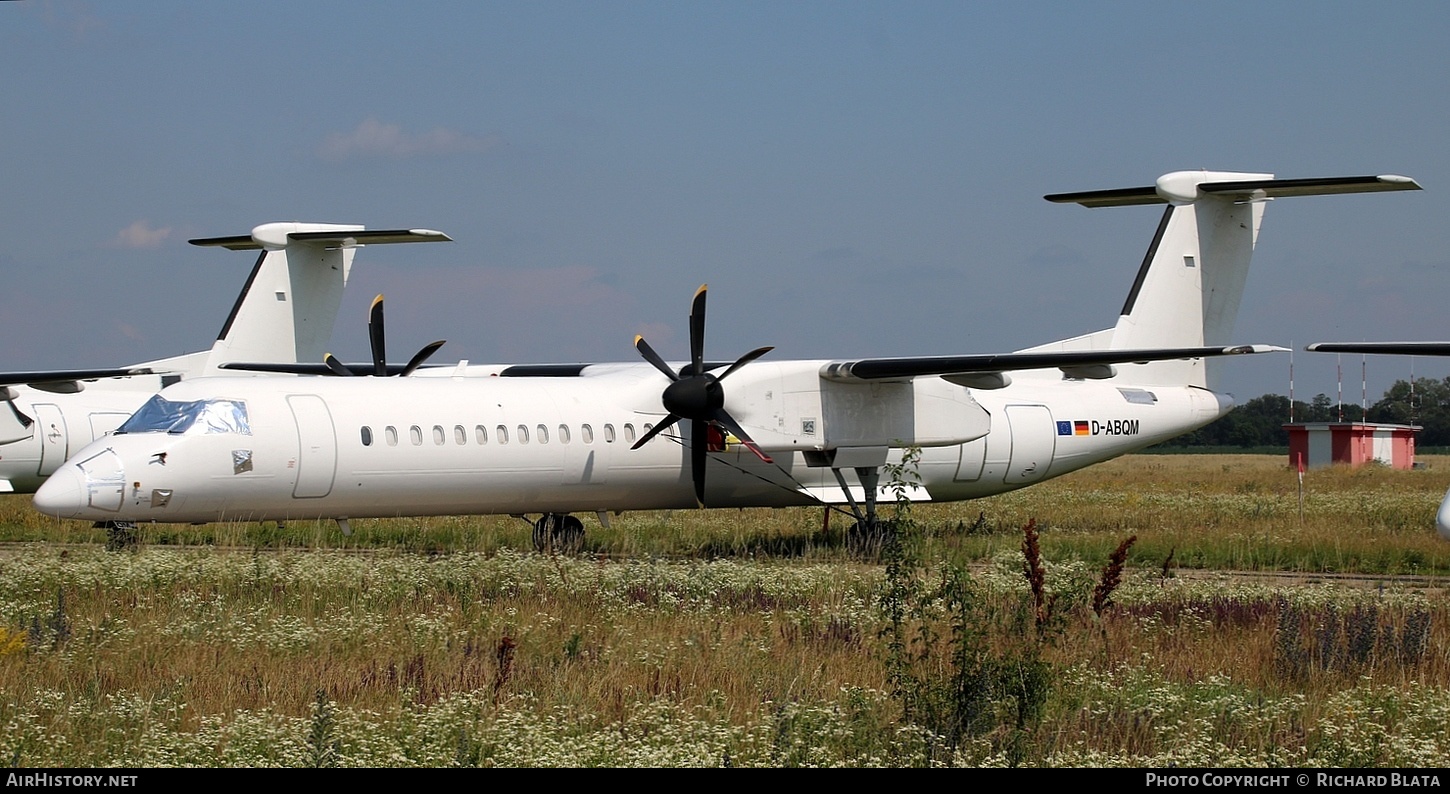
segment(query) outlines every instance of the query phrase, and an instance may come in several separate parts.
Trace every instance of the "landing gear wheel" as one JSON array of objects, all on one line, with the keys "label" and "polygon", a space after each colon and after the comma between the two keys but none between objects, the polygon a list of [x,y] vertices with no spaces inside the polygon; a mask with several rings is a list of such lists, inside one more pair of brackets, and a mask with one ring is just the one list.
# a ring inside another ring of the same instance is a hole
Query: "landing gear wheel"
[{"label": "landing gear wheel", "polygon": [[559,525],[555,530],[553,540],[554,548],[561,553],[570,554],[577,554],[583,547],[585,531],[581,520],[572,515],[565,515]]},{"label": "landing gear wheel", "polygon": [[891,521],[857,521],[846,533],[846,544],[848,552],[855,556],[868,559],[878,558],[889,542],[895,540],[897,530]]},{"label": "landing gear wheel", "polygon": [[574,554],[582,549],[585,531],[581,520],[570,514],[545,514],[535,522],[532,537],[535,550],[541,553],[552,552],[567,554]]},{"label": "landing gear wheel", "polygon": [[550,550],[552,545],[553,526],[558,516],[546,514],[533,523],[532,541],[535,550],[542,553]]},{"label": "landing gear wheel", "polygon": [[106,550],[111,551],[120,551],[136,546],[139,541],[139,534],[134,523],[125,521],[107,521],[105,522],[97,522],[96,527],[107,529],[107,535]]}]

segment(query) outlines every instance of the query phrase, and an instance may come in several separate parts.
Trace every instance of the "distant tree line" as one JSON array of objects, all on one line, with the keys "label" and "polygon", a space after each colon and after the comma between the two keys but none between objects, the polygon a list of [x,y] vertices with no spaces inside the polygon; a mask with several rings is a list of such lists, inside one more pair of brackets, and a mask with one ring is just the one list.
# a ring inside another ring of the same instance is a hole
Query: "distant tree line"
[{"label": "distant tree line", "polygon": [[1288,447],[1288,434],[1283,425],[1291,421],[1298,423],[1367,421],[1373,423],[1412,425],[1422,427],[1416,437],[1416,447],[1450,446],[1450,376],[1442,380],[1423,378],[1396,381],[1379,401],[1364,410],[1357,404],[1337,404],[1324,394],[1318,394],[1308,403],[1296,399],[1292,404],[1286,396],[1268,394],[1254,398],[1234,408],[1222,418],[1196,431],[1166,442],[1165,446]]}]

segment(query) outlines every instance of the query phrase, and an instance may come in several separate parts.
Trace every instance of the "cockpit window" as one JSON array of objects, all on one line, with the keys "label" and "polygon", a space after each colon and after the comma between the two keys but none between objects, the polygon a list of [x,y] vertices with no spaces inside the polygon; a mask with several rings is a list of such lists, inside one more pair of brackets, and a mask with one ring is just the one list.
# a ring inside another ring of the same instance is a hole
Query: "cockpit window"
[{"label": "cockpit window", "polygon": [[250,427],[245,404],[240,401],[221,399],[178,402],[167,400],[158,394],[150,399],[116,430],[116,434],[152,432],[162,432],[176,435],[185,434],[195,435],[228,433],[250,435]]}]

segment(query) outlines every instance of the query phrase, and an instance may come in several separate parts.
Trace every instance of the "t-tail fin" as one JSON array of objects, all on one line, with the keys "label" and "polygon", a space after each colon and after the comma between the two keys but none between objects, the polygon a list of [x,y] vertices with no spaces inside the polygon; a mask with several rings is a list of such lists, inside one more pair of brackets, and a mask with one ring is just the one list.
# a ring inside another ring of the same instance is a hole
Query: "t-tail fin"
[{"label": "t-tail fin", "polygon": [[[1181,171],[1164,175],[1148,187],[1047,195],[1049,201],[1095,207],[1166,204],[1166,209],[1114,328],[1036,349],[1127,349],[1229,345],[1267,201],[1281,197],[1420,189],[1412,179],[1396,175],[1339,177],[1281,180],[1270,174],[1200,171]],[[1216,361],[1191,358],[1132,365],[1135,382],[1211,386]]]},{"label": "t-tail fin", "polygon": [[247,235],[193,239],[191,244],[261,252],[246,283],[211,350],[151,363],[156,370],[171,369],[185,377],[226,373],[218,367],[227,361],[292,362],[321,362],[324,356],[357,248],[371,244],[441,241],[451,240],[443,233],[426,229],[368,230],[359,225],[286,222],[259,225]]}]

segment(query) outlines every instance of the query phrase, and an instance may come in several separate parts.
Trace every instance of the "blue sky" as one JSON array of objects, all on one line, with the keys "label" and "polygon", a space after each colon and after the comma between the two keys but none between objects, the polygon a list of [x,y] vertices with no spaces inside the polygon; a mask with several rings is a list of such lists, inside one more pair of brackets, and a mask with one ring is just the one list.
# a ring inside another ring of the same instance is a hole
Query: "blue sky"
[{"label": "blue sky", "polygon": [[[1046,193],[1146,185],[1165,172],[1198,168],[1270,172],[1286,178],[1399,172],[1419,180],[1424,192],[1287,199],[1268,208],[1235,339],[1293,346],[1294,396],[1375,400],[1398,377],[1447,375],[1450,360],[1306,354],[1309,341],[1450,339],[1441,299],[1450,287],[1449,3],[628,2],[17,2],[0,3],[0,277],[0,369],[120,365],[209,347],[254,256],[187,245],[187,238],[244,233],[263,221],[296,220],[442,229],[455,243],[372,247],[360,252],[331,349],[346,360],[366,359],[365,308],[376,293],[386,294],[391,359],[401,361],[431,339],[449,340],[434,362],[635,360],[635,332],[672,359],[685,357],[689,298],[700,283],[710,284],[708,357],[725,360],[767,343],[779,358],[1004,352],[1112,325],[1160,215],[1156,207],[1089,209],[1043,201]],[[1289,355],[1231,361],[1225,387],[1242,399],[1289,389]]]}]

